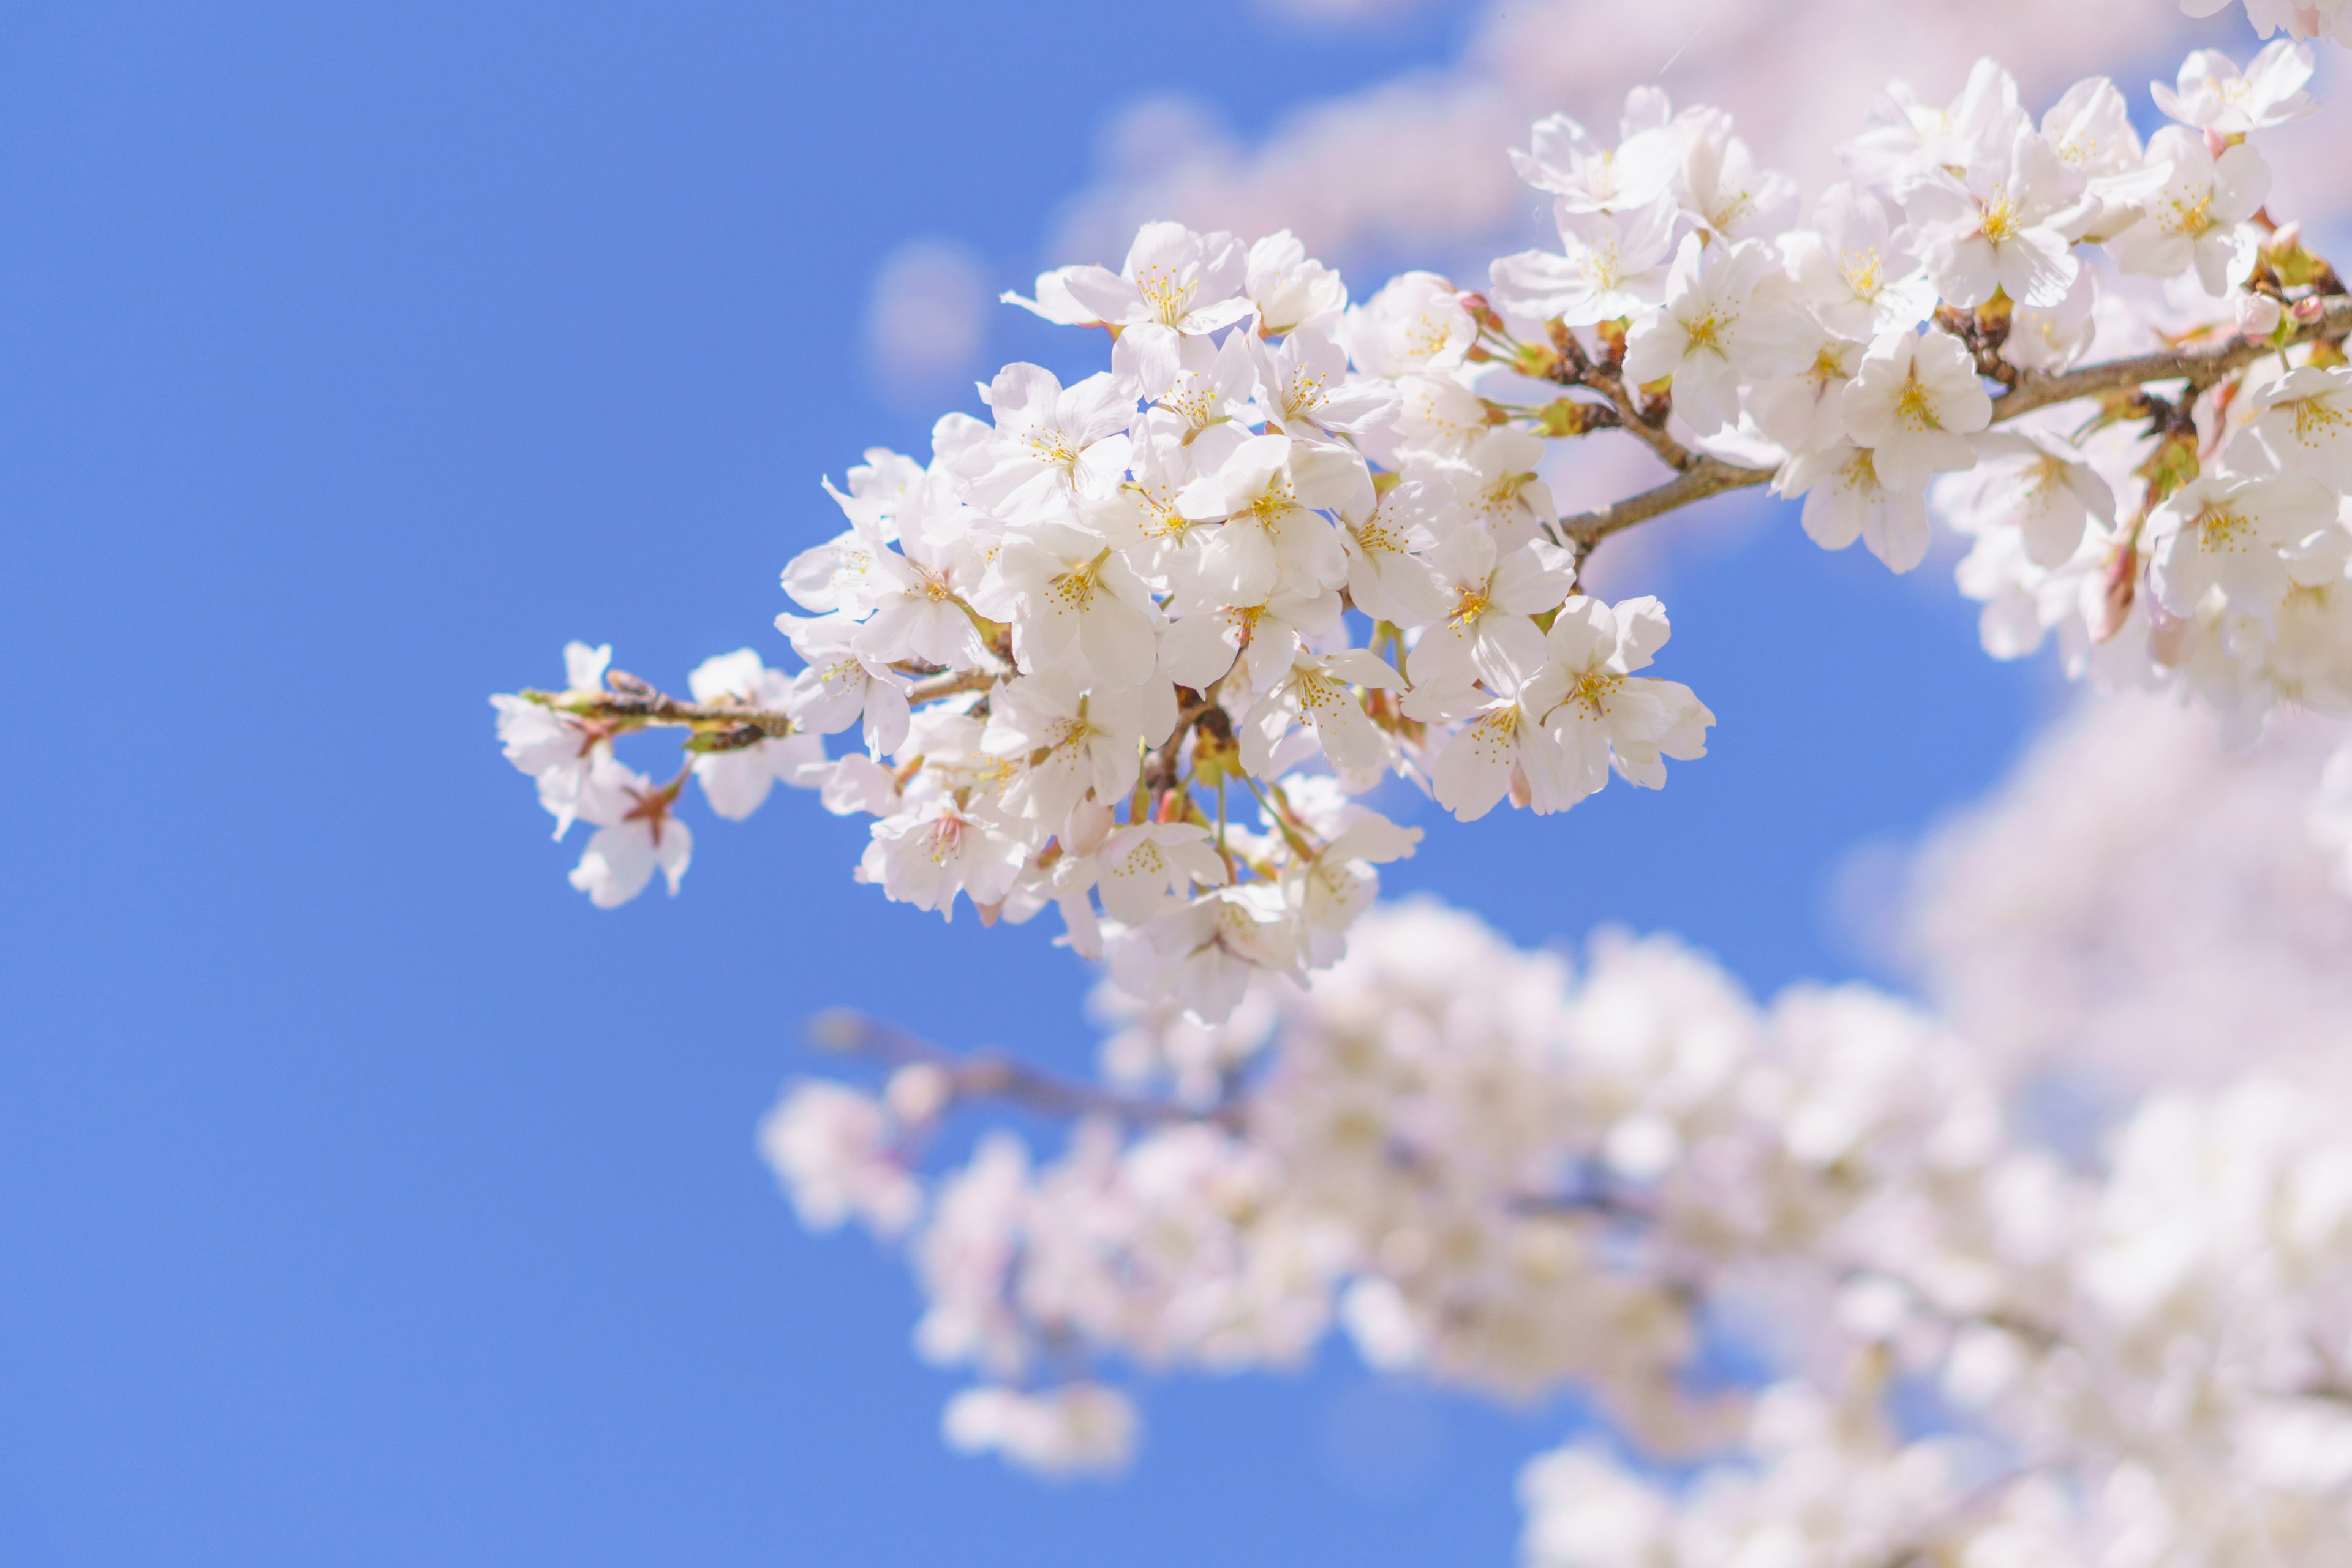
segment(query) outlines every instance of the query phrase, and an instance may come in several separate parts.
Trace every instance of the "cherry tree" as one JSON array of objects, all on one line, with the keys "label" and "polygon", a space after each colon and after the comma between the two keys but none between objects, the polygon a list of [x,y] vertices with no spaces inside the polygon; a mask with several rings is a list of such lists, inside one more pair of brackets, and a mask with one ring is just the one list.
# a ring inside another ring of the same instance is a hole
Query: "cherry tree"
[{"label": "cherry tree", "polygon": [[[1507,161],[1552,205],[1559,247],[1502,257],[1470,282],[1411,271],[1360,297],[1295,239],[1144,225],[1118,266],[1065,266],[1009,301],[1101,344],[1104,368],[1068,386],[1038,365],[1007,365],[914,457],[870,449],[832,493],[846,525],[782,565],[784,670],[751,647],[705,660],[677,698],[573,643],[562,687],[497,697],[499,735],[557,824],[595,828],[571,879],[605,908],[687,873],[688,784],[730,821],[790,788],[871,825],[854,878],[922,910],[1018,925],[1046,913],[1100,973],[1106,1077],[1089,1083],[833,1013],[815,1034],[867,1069],[793,1086],[762,1124],[762,1148],[808,1226],[857,1225],[905,1251],[926,1297],[918,1351],[973,1378],[943,1413],[950,1445],[1061,1475],[1129,1462],[1141,1373],[1296,1364],[1337,1333],[1372,1365],[1511,1398],[1574,1387],[1608,1423],[1524,1472],[1528,1563],[1608,1568],[1745,1562],[2012,1564],[2352,1563],[2352,1096],[2263,1077],[2149,1094],[2090,1160],[2018,1118],[2015,1073],[1918,1004],[1860,987],[1800,988],[1764,1004],[1670,937],[1600,939],[1580,964],[1511,948],[1466,912],[1379,900],[1380,868],[1425,847],[1374,801],[1411,788],[1468,824],[1500,807],[1563,814],[1611,784],[1652,790],[1705,757],[1714,711],[1674,674],[1668,606],[1588,592],[1589,563],[1620,534],[1731,490],[1771,489],[1817,544],[1917,569],[1939,525],[1970,542],[1956,574],[1996,658],[2053,645],[2067,674],[2101,688],[2173,694],[2238,748],[2352,708],[2352,297],[2291,216],[2271,211],[2270,134],[2311,114],[2315,41],[2352,42],[2352,4],[2246,0],[2259,53],[2196,52],[2152,100],[2168,123],[2143,141],[2125,91],[2102,78],[2037,106],[1990,59],[1943,105],[1896,88],[1840,152],[1847,179],[1811,195],[1759,163],[1727,113],[1637,88],[1613,129],[1548,116]],[[1663,479],[1596,510],[1563,513],[1539,474],[1609,431],[1646,447]],[[2352,884],[2352,746],[2309,776],[2310,848]],[[942,1122],[1009,1105],[1066,1121],[1062,1146],[1042,1153],[999,1128],[959,1164],[931,1154]],[[616,740],[683,731],[681,765],[661,783],[616,759]],[[1758,1386],[1707,1372],[1730,1341],[1774,1369]]]}]

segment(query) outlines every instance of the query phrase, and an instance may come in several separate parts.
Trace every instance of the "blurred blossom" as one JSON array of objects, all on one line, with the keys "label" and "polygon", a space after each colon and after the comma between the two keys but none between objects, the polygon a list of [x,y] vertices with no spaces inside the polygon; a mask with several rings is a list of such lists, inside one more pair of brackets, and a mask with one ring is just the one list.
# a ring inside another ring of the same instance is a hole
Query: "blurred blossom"
[{"label": "blurred blossom", "polygon": [[2274,719],[2261,746],[2238,753],[2224,748],[2208,717],[2158,696],[2117,696],[2089,701],[2050,734],[1994,797],[1933,839],[1916,871],[1909,937],[1921,978],[1958,1032],[2000,1059],[2013,1077],[2031,1077],[2060,1063],[2135,1090],[2154,1083],[2214,1085],[2263,1067],[2341,1074],[2347,1017],[2352,1017],[2352,905],[2333,884],[2333,867],[2307,837],[2307,808],[2338,724]]},{"label": "blurred blossom", "polygon": [[876,273],[867,307],[866,336],[869,363],[884,392],[896,401],[934,397],[979,371],[992,300],[982,262],[967,247],[950,240],[927,237],[904,243],[887,257]]},{"label": "blurred blossom", "polygon": [[[1906,79],[1934,102],[1949,98],[1979,56],[1996,55],[2016,70],[2028,99],[2047,102],[2078,79],[2105,71],[2139,91],[2127,62],[2176,60],[2184,45],[2216,41],[2250,56],[2252,41],[2239,13],[2195,22],[2167,5],[2051,5],[2037,0],[1494,0],[1455,62],[1299,107],[1263,142],[1245,148],[1213,132],[1182,146],[1163,143],[1149,170],[1114,163],[1066,208],[1053,254],[1112,260],[1140,221],[1166,218],[1250,235],[1289,227],[1311,251],[1344,267],[1370,247],[1410,247],[1412,261],[1445,266],[1500,236],[1533,234],[1541,205],[1513,175],[1504,155],[1536,118],[1563,110],[1592,125],[1612,124],[1626,89],[1653,83],[1680,103],[1706,101],[1728,110],[1764,165],[1788,170],[1815,192],[1840,176],[1830,149],[1862,128],[1888,79]],[[2279,197],[2315,223],[2342,213],[2352,163],[2352,103],[2321,81],[2321,115],[2294,130]],[[1297,12],[1378,11],[1376,0],[1267,0]]]}]

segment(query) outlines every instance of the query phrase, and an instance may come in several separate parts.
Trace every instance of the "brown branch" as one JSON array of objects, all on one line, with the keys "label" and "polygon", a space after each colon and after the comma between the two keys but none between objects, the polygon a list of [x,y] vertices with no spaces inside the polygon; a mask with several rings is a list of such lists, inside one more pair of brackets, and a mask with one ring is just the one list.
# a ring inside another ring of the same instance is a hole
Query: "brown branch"
[{"label": "brown branch", "polygon": [[[2015,385],[1993,400],[1993,422],[1998,424],[2048,406],[2167,381],[2187,380],[2194,395],[2268,354],[2315,341],[2341,342],[2352,334],[2352,298],[2338,296],[2328,300],[2316,319],[2299,327],[2283,345],[2232,336],[2217,343],[2103,363],[2058,374],[2020,374]],[[1726,491],[1762,485],[1775,478],[1775,470],[1751,468],[1697,454],[1671,480],[1596,510],[1559,520],[1560,531],[1576,544],[1580,557],[1611,534]]]},{"label": "brown branch", "polygon": [[2340,296],[2327,301],[2318,319],[2300,326],[2284,345],[2233,335],[2216,343],[2179,349],[2092,365],[2053,376],[2026,373],[2014,389],[1995,401],[1996,422],[2056,404],[2170,380],[2188,380],[2193,395],[2202,392],[2231,374],[2274,352],[2322,340],[2341,341],[2352,332],[2352,299]]},{"label": "brown branch", "polygon": [[891,1066],[928,1065],[946,1071],[955,1098],[1003,1100],[1054,1117],[1098,1116],[1135,1125],[1157,1126],[1203,1123],[1239,1132],[1244,1124],[1241,1106],[1230,1102],[1200,1111],[1170,1101],[1126,1096],[1044,1071],[992,1050],[961,1057],[914,1035],[850,1008],[833,1008],[815,1015],[806,1026],[811,1042],[829,1050],[864,1056]]}]

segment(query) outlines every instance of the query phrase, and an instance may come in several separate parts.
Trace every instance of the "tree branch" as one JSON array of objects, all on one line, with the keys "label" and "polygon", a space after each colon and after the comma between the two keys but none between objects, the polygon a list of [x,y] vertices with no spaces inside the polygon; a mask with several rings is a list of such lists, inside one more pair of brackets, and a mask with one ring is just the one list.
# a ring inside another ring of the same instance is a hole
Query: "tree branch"
[{"label": "tree branch", "polygon": [[1050,1116],[1099,1116],[1131,1124],[1153,1126],[1204,1123],[1238,1132],[1244,1126],[1242,1108],[1234,1102],[1200,1111],[1170,1101],[1126,1096],[1045,1072],[995,1051],[959,1056],[908,1032],[850,1008],[833,1008],[815,1015],[806,1026],[811,1042],[829,1050],[864,1056],[892,1066],[928,1065],[945,1070],[956,1098],[1004,1100]]},{"label": "tree branch", "polygon": [[[2022,373],[2014,386],[1993,400],[1993,421],[1998,424],[2051,405],[2167,381],[2186,380],[2197,394],[2268,354],[2317,341],[2341,342],[2352,334],[2352,298],[2338,295],[2326,301],[2317,318],[2300,326],[2284,345],[2233,336],[2216,343],[2107,362],[2053,375]],[[1700,455],[1671,480],[1597,510],[1559,520],[1561,532],[1575,543],[1581,558],[1602,540],[1623,530],[1725,491],[1764,484],[1775,478],[1775,470],[1751,468]]]}]

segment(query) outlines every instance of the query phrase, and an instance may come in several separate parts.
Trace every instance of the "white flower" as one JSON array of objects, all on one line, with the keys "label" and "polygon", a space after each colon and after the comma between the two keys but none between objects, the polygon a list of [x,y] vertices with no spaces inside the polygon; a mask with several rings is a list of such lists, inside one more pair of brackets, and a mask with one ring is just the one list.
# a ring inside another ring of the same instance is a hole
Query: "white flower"
[{"label": "white flower", "polygon": [[1369,510],[1371,479],[1362,458],[1352,450],[1272,434],[1245,440],[1213,472],[1204,473],[1186,487],[1178,502],[1184,515],[1200,521],[1223,520],[1224,524],[1206,544],[1202,581],[1234,603],[1261,603],[1279,586],[1302,595],[1337,586],[1347,575],[1346,555],[1334,525],[1319,510]]},{"label": "white flower", "polygon": [[819,614],[842,613],[859,619],[871,612],[877,595],[887,591],[887,579],[880,577],[876,558],[887,551],[883,535],[874,527],[860,524],[795,555],[782,572],[782,587],[801,606]]},{"label": "white flower", "polygon": [[2191,615],[2209,591],[2218,586],[2236,610],[2261,614],[2277,606],[2298,580],[2343,574],[2337,498],[2316,481],[2302,478],[2241,478],[2225,474],[2191,480],[2149,514],[2147,526],[2153,581],[2159,601],[2177,616]]},{"label": "white flower", "polygon": [[1451,369],[1459,365],[1477,336],[1477,327],[1454,285],[1444,278],[1428,272],[1407,272],[1391,280],[1371,300],[1346,310],[1339,335],[1357,368],[1370,375],[1392,379],[1414,371]]},{"label": "white flower", "polygon": [[1937,495],[1955,513],[1954,525],[1977,535],[1994,526],[2019,528],[2025,556],[2037,567],[2053,571],[2075,556],[2093,521],[2108,529],[2115,521],[2115,497],[2110,486],[2063,437],[2040,430],[1981,434],[1975,439],[1978,465],[1944,482]]},{"label": "white flower", "polygon": [[1864,538],[1873,554],[1898,574],[1912,570],[1923,561],[1931,539],[1923,489],[1890,489],[1877,476],[1871,450],[1844,440],[1832,446],[1794,457],[1782,469],[1772,486],[1777,495],[1805,498],[1801,519],[1806,534],[1825,549],[1841,550]]},{"label": "white flower", "polygon": [[2340,492],[2352,492],[2352,369],[2304,366],[2263,387],[2251,401],[2254,412],[2246,431],[2285,473],[2309,475]]},{"label": "white flower", "polygon": [[1339,273],[1306,257],[1303,246],[1286,228],[1257,240],[1248,250],[1244,289],[1257,315],[1258,336],[1288,334],[1302,329],[1331,325],[1348,304],[1348,289]]},{"label": "white flower", "polygon": [[1498,548],[1507,552],[1546,533],[1558,516],[1549,487],[1537,477],[1536,470],[1547,456],[1544,439],[1528,431],[1506,426],[1490,427],[1471,440],[1458,460],[1433,469],[1455,475],[1466,521],[1492,534]]},{"label": "white flower", "polygon": [[1768,239],[1786,227],[1797,198],[1796,184],[1785,175],[1758,168],[1747,142],[1733,134],[1731,117],[1719,110],[1697,109],[1678,116],[1670,133],[1680,142],[1680,163],[1675,190],[1683,207],[1706,235],[1720,240]]},{"label": "white flower", "polygon": [[2142,216],[2110,244],[2124,271],[2168,278],[2194,269],[2207,294],[2219,299],[2245,274],[2253,258],[2257,242],[2246,224],[2269,195],[2272,176],[2269,167],[2250,145],[2237,144],[2214,158],[2200,133],[2176,125],[2157,131],[2147,146],[2150,164],[2169,164],[2169,174],[2163,186],[2144,203]]},{"label": "white flower", "polygon": [[1899,185],[1906,179],[1931,169],[1966,167],[1988,135],[2015,121],[2020,112],[2018,87],[2013,78],[1993,59],[1978,59],[1958,98],[1944,108],[1921,101],[1906,83],[1892,83],[1874,108],[1873,116],[1880,124],[1842,147],[1841,155],[1853,176],[1866,184]]},{"label": "white flower", "polygon": [[896,515],[901,509],[920,504],[920,495],[928,478],[924,466],[887,447],[869,447],[864,454],[866,461],[847,469],[848,494],[835,489],[828,477],[820,481],[852,522],[853,529],[887,542],[896,537]]},{"label": "white flower", "polygon": [[1802,325],[1772,248],[1753,240],[1706,246],[1694,235],[1685,237],[1672,268],[1664,309],[1639,321],[1630,332],[1623,369],[1629,381],[1645,384],[1672,378],[1675,409],[1701,435],[1712,435],[1737,421],[1739,384],[1793,373],[1805,362]]},{"label": "white flower", "polygon": [[1118,275],[1097,265],[1064,270],[1068,294],[1101,322],[1125,329],[1158,330],[1176,335],[1211,334],[1248,316],[1253,305],[1244,292],[1250,258],[1233,236],[1222,231],[1202,235],[1171,221],[1142,225]]},{"label": "white flower", "polygon": [[1187,604],[1213,597],[1202,581],[1207,549],[1220,524],[1184,516],[1180,501],[1183,488],[1204,472],[1213,472],[1250,434],[1244,426],[1230,421],[1196,433],[1172,414],[1155,409],[1146,414],[1136,437],[1129,479],[1110,496],[1085,503],[1080,513],[1086,525],[1109,541],[1149,584]]},{"label": "white flower", "polygon": [[1958,177],[1943,166],[1912,174],[1896,190],[1909,223],[1920,239],[1928,273],[1945,301],[1963,309],[1982,305],[1999,289],[2017,303],[2050,307],[2064,297],[2080,270],[2062,220],[2082,193],[2084,178],[2060,161],[2048,142],[2021,116],[2003,118],[1973,150]]},{"label": "white flower", "polygon": [[[1201,336],[1164,339],[1161,352],[1140,347],[1133,336],[1123,336],[1112,349],[1113,374],[1129,381],[1148,402],[1180,421],[1184,437],[1191,437],[1220,422],[1256,418],[1251,401],[1257,384],[1257,370],[1250,350],[1255,340],[1244,332],[1230,332],[1221,345]],[[1091,486],[1092,497],[1106,493],[1101,483]]]},{"label": "white flower", "polygon": [[871,756],[895,752],[908,735],[910,715],[907,684],[861,647],[864,636],[861,625],[834,616],[807,619],[780,614],[775,625],[786,635],[807,667],[794,678],[782,704],[797,727],[814,736],[838,732],[863,720],[863,738]]},{"label": "white flower", "polygon": [[1006,808],[1048,823],[1061,822],[1089,789],[1106,805],[1118,803],[1136,785],[1142,747],[1164,740],[1176,722],[1172,691],[1165,681],[1117,692],[1082,690],[1069,675],[1048,668],[994,688],[982,744],[987,752],[1009,759],[1022,769],[1004,792]]},{"label": "white flower", "polygon": [[1929,319],[1936,302],[1935,289],[1927,278],[1908,231],[1895,228],[1882,202],[1855,184],[1842,184],[1826,190],[1815,206],[1811,228],[1789,232],[1780,242],[1801,296],[1830,331],[1843,338],[1863,340],[1915,327]]},{"label": "white flower", "polygon": [[1275,807],[1277,803],[1295,826],[1302,825],[1323,841],[1304,847],[1292,837],[1293,861],[1285,877],[1297,891],[1294,898],[1306,923],[1311,966],[1325,967],[1341,956],[1341,944],[1334,942],[1376,898],[1380,881],[1375,867],[1412,856],[1423,832],[1402,826],[1348,796],[1337,779],[1294,775],[1280,782],[1276,801],[1261,810],[1261,819],[1271,832],[1280,830]]},{"label": "white flower", "polygon": [[1670,110],[1664,95],[1654,88],[1641,88],[1628,95],[1618,147],[1603,147],[1580,123],[1563,114],[1553,114],[1533,125],[1531,151],[1508,150],[1512,167],[1528,184],[1559,195],[1563,212],[1623,211],[1643,207],[1668,193],[1678,168],[1678,151],[1669,132]]},{"label": "white flower", "polygon": [[2199,50],[2187,57],[2179,72],[2176,89],[2151,83],[2151,93],[2158,108],[2170,118],[2190,127],[2228,137],[2276,128],[2315,114],[2318,105],[2302,89],[2315,72],[2315,58],[2308,46],[2281,38],[2261,50],[2242,73],[2233,60],[2219,50]]},{"label": "white flower", "polygon": [[[541,805],[558,819],[553,837],[561,840],[575,818],[603,819],[593,813],[612,805],[610,784],[617,775],[599,768],[611,761],[612,723],[570,713],[526,697],[500,693],[489,699],[498,713],[496,727],[506,758],[519,770],[534,778]],[[611,658],[610,644],[593,647],[574,640],[565,646],[567,686],[559,701],[600,695]]]},{"label": "white flower", "polygon": [[1563,551],[1535,542],[1501,553],[1493,536],[1482,528],[1459,527],[1440,538],[1426,558],[1438,574],[1448,601],[1444,618],[1429,627],[1413,646],[1409,664],[1415,685],[1467,686],[1482,677],[1516,683],[1531,675],[1543,659],[1542,634],[1530,617],[1560,605],[1574,582],[1573,563]]},{"label": "white flower", "polygon": [[600,785],[583,795],[580,816],[599,826],[568,879],[575,889],[589,893],[594,906],[610,910],[632,900],[645,889],[656,867],[665,874],[670,895],[675,896],[691,857],[691,836],[686,826],[669,814],[677,795],[675,785],[656,787],[647,778],[608,759],[599,763]]},{"label": "white flower", "polygon": [[1028,857],[1028,846],[1012,832],[958,805],[951,795],[942,794],[872,825],[872,837],[856,871],[857,881],[880,884],[889,899],[939,912],[950,921],[958,892],[966,893],[983,912],[1003,901]]},{"label": "white flower", "polygon": [[1265,399],[1267,419],[1286,432],[1297,427],[1331,436],[1360,433],[1393,420],[1401,405],[1395,384],[1372,377],[1349,377],[1347,352],[1325,328],[1297,329],[1281,344],[1270,345],[1254,338],[1244,339]]},{"label": "white flower", "polygon": [[1805,318],[1805,336],[1811,348],[1811,362],[1795,374],[1759,383],[1748,395],[1748,413],[1758,431],[1789,453],[1806,452],[1834,444],[1845,435],[1842,399],[1844,390],[1861,366],[1868,344],[1840,337]]},{"label": "white flower", "polygon": [[1130,1401],[1114,1390],[1083,1382],[1035,1395],[997,1386],[971,1389],[958,1394],[945,1408],[941,1428],[949,1446],[963,1453],[995,1452],[1010,1463],[1043,1475],[1056,1477],[1120,1471],[1131,1461],[1139,1423]]},{"label": "white flower", "polygon": [[1258,777],[1272,776],[1274,745],[1297,722],[1309,726],[1335,771],[1346,773],[1378,770],[1387,763],[1387,744],[1353,692],[1352,686],[1397,690],[1405,685],[1394,669],[1369,650],[1357,648],[1321,657],[1302,652],[1295,659],[1289,671],[1259,697],[1237,731],[1243,765]]},{"label": "white flower", "polygon": [[1206,829],[1192,824],[1147,822],[1115,831],[1095,854],[1097,889],[1108,915],[1129,925],[1143,925],[1165,910],[1171,899],[1184,897],[1192,886],[1222,886],[1230,879]]},{"label": "white flower", "polygon": [[1568,600],[1547,636],[1548,670],[1564,677],[1563,688],[1543,722],[1561,746],[1566,788],[1578,799],[1602,788],[1612,767],[1637,787],[1659,788],[1666,781],[1663,757],[1692,761],[1706,756],[1705,734],[1715,717],[1685,685],[1632,675],[1648,665],[1671,634],[1666,616],[1656,598],[1645,596],[1610,605],[1582,595]]},{"label": "white flower", "polygon": [[[959,455],[954,465],[971,503],[1011,523],[1061,519],[1082,498],[1099,497],[1115,489],[1128,466],[1129,445],[1125,433],[1135,418],[1136,382],[1103,372],[1064,388],[1051,373],[1032,363],[1019,363],[1005,366],[981,393],[994,416],[994,431]],[[1176,355],[1171,342],[1165,380],[1174,378]]]},{"label": "white flower", "polygon": [[1498,258],[1490,265],[1489,300],[1502,311],[1537,321],[1557,319],[1575,327],[1635,316],[1656,306],[1664,296],[1678,209],[1672,195],[1662,195],[1646,205],[1612,212],[1583,210],[1563,197],[1555,204],[1556,223],[1562,244],[1562,254],[1530,250]]},{"label": "white flower", "polygon": [[1171,624],[1161,642],[1162,672],[1171,681],[1202,691],[1238,668],[1244,690],[1260,691],[1282,677],[1301,649],[1328,640],[1339,627],[1343,607],[1338,593],[1327,591],[1310,595],[1278,593],[1258,604],[1196,609]]},{"label": "white flower", "polygon": [[[775,782],[797,783],[803,768],[825,762],[822,741],[814,733],[797,733],[779,738],[770,737],[731,751],[697,754],[691,765],[714,812],[735,821],[749,817],[766,800]],[[747,648],[707,659],[689,674],[689,687],[696,702],[708,705],[735,704],[774,712],[789,712],[793,678],[765,667],[756,651]]]},{"label": "white flower", "polygon": [[919,519],[902,518],[900,551],[879,551],[871,559],[873,614],[858,625],[854,639],[855,649],[885,665],[912,658],[955,670],[971,668],[991,658],[963,596],[983,581],[984,555],[972,550],[967,510],[957,506]]},{"label": "white flower", "polygon": [[1523,681],[1497,680],[1486,691],[1466,686],[1445,688],[1418,684],[1404,699],[1403,712],[1429,723],[1467,720],[1447,742],[1428,771],[1432,792],[1439,804],[1464,822],[1477,820],[1514,791],[1540,816],[1568,807],[1578,798],[1567,784],[1560,744],[1542,722],[1568,688],[1565,673],[1547,666]]},{"label": "white flower", "polygon": [[1421,626],[1444,616],[1449,600],[1444,584],[1424,556],[1434,545],[1439,527],[1452,527],[1461,504],[1454,481],[1441,472],[1402,479],[1377,497],[1377,505],[1367,513],[1342,513],[1343,542],[1349,562],[1346,584],[1350,601],[1363,613],[1399,626]]},{"label": "white flower", "polygon": [[1013,622],[1014,657],[1024,670],[1062,669],[1081,684],[1131,689],[1150,678],[1158,660],[1157,627],[1160,617],[1149,590],[1108,542],[1076,527],[1048,523],[1018,531],[1004,542],[977,599],[992,616]]},{"label": "white flower", "polygon": [[1932,474],[1970,468],[1977,457],[1967,437],[1989,427],[1992,405],[1967,348],[1948,333],[1932,330],[1922,336],[1902,331],[1877,339],[1841,395],[1842,416],[1850,440],[1871,448],[1877,479],[1890,489],[1919,490]]}]

